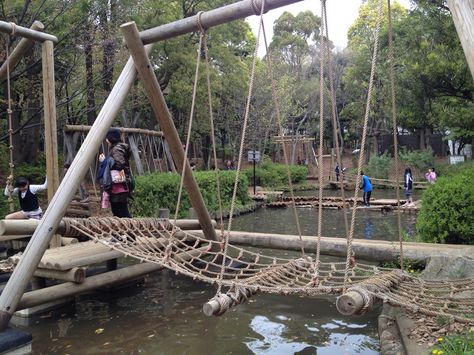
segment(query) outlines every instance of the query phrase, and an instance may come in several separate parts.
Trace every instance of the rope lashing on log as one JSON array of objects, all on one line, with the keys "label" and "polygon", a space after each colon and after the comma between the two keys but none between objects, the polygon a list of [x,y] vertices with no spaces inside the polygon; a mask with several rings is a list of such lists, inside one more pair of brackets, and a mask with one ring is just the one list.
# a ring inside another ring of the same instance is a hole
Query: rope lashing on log
[{"label": "rope lashing on log", "polygon": [[203,313],[207,316],[213,316],[211,315],[219,316],[224,314],[228,310],[234,306],[242,303],[246,301],[253,295],[257,293],[257,289],[253,288],[236,287],[224,294],[222,293],[215,295],[213,298],[203,305]]}]

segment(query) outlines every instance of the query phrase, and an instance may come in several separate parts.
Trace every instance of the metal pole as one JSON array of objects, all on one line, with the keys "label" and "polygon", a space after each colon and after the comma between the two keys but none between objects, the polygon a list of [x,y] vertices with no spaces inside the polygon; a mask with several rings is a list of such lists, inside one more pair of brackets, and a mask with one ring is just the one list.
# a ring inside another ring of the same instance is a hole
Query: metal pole
[{"label": "metal pole", "polygon": [[46,33],[40,32],[24,27],[13,24],[8,22],[0,21],[0,32],[6,33],[11,35],[13,34],[18,35],[22,37],[36,40],[42,42],[47,41],[51,41],[56,44],[58,41],[57,37]]},{"label": "metal pole", "polygon": [[[200,15],[200,20],[203,28],[207,29],[215,26],[253,15],[260,15],[260,11],[263,1],[265,1],[265,12],[290,4],[302,1],[303,0],[246,0],[204,12]],[[153,28],[140,32],[140,38],[144,44],[149,44],[199,30],[198,23],[198,14],[184,19],[179,20]]]},{"label": "metal pole", "polygon": [[[46,211],[43,218],[39,223],[23,255],[0,296],[0,330],[5,330],[19,302],[24,291],[58,226],[68,206],[79,186],[106,135],[108,129],[111,125],[127,95],[136,77],[136,70],[132,59],[130,58],[125,66],[114,87],[102,108],[83,144],[79,150]],[[152,46],[146,48],[149,54]]]}]

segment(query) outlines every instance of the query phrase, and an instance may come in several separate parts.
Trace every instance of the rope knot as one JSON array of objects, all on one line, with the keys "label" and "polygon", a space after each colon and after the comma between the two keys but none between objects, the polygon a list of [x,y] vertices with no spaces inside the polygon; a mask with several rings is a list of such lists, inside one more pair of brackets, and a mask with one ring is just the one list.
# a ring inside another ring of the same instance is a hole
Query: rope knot
[{"label": "rope knot", "polygon": [[197,26],[201,34],[204,34],[206,31],[202,23],[202,21],[201,17],[204,12],[205,11],[199,11],[196,16],[196,20]]}]

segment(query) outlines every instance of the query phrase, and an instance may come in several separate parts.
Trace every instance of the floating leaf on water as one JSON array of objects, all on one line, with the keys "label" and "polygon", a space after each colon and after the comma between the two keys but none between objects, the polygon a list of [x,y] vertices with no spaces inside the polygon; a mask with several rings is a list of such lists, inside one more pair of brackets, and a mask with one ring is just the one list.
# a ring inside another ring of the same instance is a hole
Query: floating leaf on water
[{"label": "floating leaf on water", "polygon": [[154,334],[150,334],[149,336],[148,334],[148,338],[152,338],[156,335]]},{"label": "floating leaf on water", "polygon": [[103,347],[104,346],[110,345],[110,342],[107,342],[103,343]]},{"label": "floating leaf on water", "polygon": [[97,334],[101,334],[104,330],[104,328],[99,328],[95,330],[96,335]]}]

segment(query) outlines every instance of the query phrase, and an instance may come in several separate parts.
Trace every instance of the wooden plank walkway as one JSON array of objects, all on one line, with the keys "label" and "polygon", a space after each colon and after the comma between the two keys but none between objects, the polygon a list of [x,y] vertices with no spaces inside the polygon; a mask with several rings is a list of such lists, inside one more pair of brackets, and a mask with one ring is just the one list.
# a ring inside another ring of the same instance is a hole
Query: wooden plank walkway
[{"label": "wooden plank walkway", "polygon": [[[124,256],[124,254],[118,251],[113,250],[102,244],[91,241],[87,241],[57,248],[47,249],[37,268],[57,270],[68,270],[76,267],[80,267],[102,262]],[[20,256],[14,256],[9,259],[16,264],[20,261]]]}]

